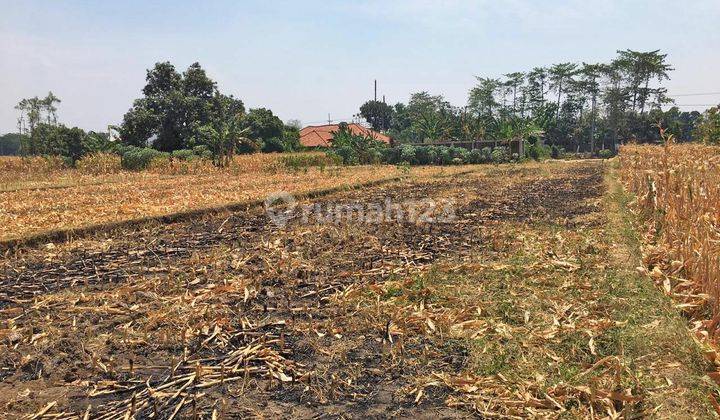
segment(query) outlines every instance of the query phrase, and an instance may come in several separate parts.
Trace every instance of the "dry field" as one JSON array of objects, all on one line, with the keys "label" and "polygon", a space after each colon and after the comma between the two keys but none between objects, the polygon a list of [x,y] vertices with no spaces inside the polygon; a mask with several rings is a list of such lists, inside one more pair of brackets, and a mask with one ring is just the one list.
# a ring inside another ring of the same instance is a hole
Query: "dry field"
[{"label": "dry field", "polygon": [[[211,165],[200,162],[196,164],[187,164],[165,165],[140,172],[122,170],[119,166],[119,160],[115,162],[117,166],[111,165],[105,168],[74,169],[65,167],[60,158],[29,157],[25,158],[0,156],[0,191],[10,191],[26,189],[60,188],[112,182],[123,182],[130,179],[137,180],[160,178],[181,175],[185,172],[193,174],[201,171],[205,173],[225,171],[236,175],[241,173],[260,172],[270,172],[279,167],[280,154],[254,154],[252,155],[240,155],[235,157],[230,168],[220,170]],[[308,152],[301,155],[313,155],[315,152]],[[93,169],[105,169],[99,173]]]},{"label": "dry field", "polygon": [[281,228],[271,223],[261,208],[212,215],[168,224],[149,223],[56,246],[20,249],[6,255],[0,265],[0,411],[10,418],[99,418],[382,417],[617,418],[712,418],[708,395],[718,391],[704,373],[711,367],[689,335],[685,321],[661,290],[638,273],[638,245],[626,207],[628,199],[600,161],[471,167],[446,176],[421,171],[396,182],[349,190],[302,202],[328,208],[337,203],[357,205],[408,200],[453,200],[456,217],[441,223],[402,222],[363,223],[349,217],[336,222],[297,218]]},{"label": "dry field", "polygon": [[[203,171],[195,174],[175,175],[159,172],[126,172],[96,176],[86,175],[70,170],[51,171],[46,174],[41,171],[25,177],[24,186],[2,189],[13,183],[0,184],[0,242],[16,240],[30,236],[69,231],[131,220],[162,216],[265,199],[268,194],[278,191],[291,191],[301,194],[321,190],[347,187],[406,175],[392,166],[369,166],[319,169],[313,167],[306,171],[290,171],[277,165],[277,155],[240,156],[229,169]],[[458,167],[429,167],[412,169],[410,174],[446,174],[464,170]],[[4,178],[8,179],[11,171],[7,170]],[[55,177],[43,178],[48,174],[55,174]],[[24,178],[18,174],[14,179]]]},{"label": "dry field", "polygon": [[[94,166],[84,167],[80,164],[80,169],[66,168],[59,158],[30,157],[26,158],[0,156],[0,192],[10,192],[26,190],[58,189],[112,183],[121,183],[131,181],[148,182],[190,175],[228,175],[237,176],[242,174],[275,173],[284,169],[281,160],[282,156],[289,156],[289,154],[259,154],[235,156],[229,168],[220,169],[205,161],[179,162],[157,165],[143,171],[129,171],[121,169],[119,156],[105,154],[115,159],[114,164],[99,168]],[[316,152],[303,152],[292,155],[297,156],[312,156],[322,153]]]},{"label": "dry field", "polygon": [[707,350],[708,357],[715,360],[720,330],[720,148],[711,146],[669,144],[665,147],[635,146],[623,148],[620,158],[620,176],[628,190],[638,196],[633,207],[640,216],[645,234],[644,262],[647,272],[666,292],[679,302],[679,306],[693,321],[693,329],[699,338],[711,346]]}]

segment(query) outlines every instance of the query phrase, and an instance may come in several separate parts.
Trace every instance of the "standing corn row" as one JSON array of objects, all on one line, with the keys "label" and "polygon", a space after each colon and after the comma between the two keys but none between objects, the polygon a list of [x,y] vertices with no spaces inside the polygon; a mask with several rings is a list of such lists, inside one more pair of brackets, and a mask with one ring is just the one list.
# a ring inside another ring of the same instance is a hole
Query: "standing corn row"
[{"label": "standing corn row", "polygon": [[683,302],[682,306],[697,322],[698,330],[707,331],[711,339],[717,339],[720,332],[720,148],[711,146],[668,144],[664,147],[631,145],[623,147],[620,154],[620,176],[625,188],[637,196],[636,208],[648,226],[649,240],[656,245],[645,248],[644,257],[653,277],[665,287],[666,291]]}]

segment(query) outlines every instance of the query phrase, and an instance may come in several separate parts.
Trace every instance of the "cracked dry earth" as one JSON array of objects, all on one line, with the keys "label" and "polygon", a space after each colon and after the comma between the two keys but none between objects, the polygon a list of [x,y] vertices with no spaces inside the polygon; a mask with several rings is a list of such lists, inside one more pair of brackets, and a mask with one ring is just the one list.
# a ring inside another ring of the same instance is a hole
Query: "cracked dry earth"
[{"label": "cracked dry earth", "polygon": [[[57,247],[20,250],[5,256],[0,265],[0,312],[2,343],[0,350],[0,411],[11,417],[26,415],[46,418],[329,417],[441,416],[445,417],[555,415],[595,403],[580,396],[565,398],[561,392],[526,388],[526,398],[497,395],[498,407],[462,397],[482,382],[461,385],[452,379],[484,370],[468,338],[453,338],[453,325],[474,320],[473,307],[447,309],[454,319],[416,316],[432,307],[439,285],[416,284],[439,270],[443,276],[461,275],[473,264],[480,268],[513,258],[518,243],[516,226],[557,226],[568,232],[598,228],[598,201],[604,191],[602,162],[561,163],[548,165],[500,166],[447,177],[415,179],[339,193],[309,202],[326,208],[337,203],[378,203],[429,199],[453,203],[455,218],[444,223],[360,223],[347,219],[334,223],[293,219],[283,228],[273,225],[261,209],[218,215],[165,225],[148,225]],[[412,310],[392,306],[407,290],[413,290]],[[501,375],[506,389],[513,389],[511,375]]]}]

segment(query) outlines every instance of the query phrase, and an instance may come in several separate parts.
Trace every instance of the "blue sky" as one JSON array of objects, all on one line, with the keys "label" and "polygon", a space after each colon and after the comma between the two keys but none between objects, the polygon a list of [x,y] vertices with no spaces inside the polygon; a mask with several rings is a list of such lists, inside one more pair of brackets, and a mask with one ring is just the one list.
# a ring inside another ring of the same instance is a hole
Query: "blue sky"
[{"label": "blue sky", "polygon": [[[49,89],[62,99],[59,116],[65,124],[103,131],[108,124],[117,124],[143,88],[146,69],[158,61],[171,60],[180,71],[198,60],[223,91],[241,98],[248,107],[269,107],[284,120],[299,119],[306,125],[328,119],[350,118],[364,101],[372,97],[372,80],[378,79],[380,95],[385,95],[388,102],[407,101],[410,93],[424,90],[445,95],[453,104],[463,105],[476,75],[497,77],[505,73],[564,61],[585,62],[608,61],[618,49],[663,50],[676,70],[665,84],[672,94],[720,92],[720,0],[668,1],[555,0],[467,1],[393,0],[339,1],[32,1],[0,0],[0,133],[14,130],[18,113],[12,108],[21,98],[46,94]],[[678,104],[720,103],[719,95],[678,97]]]}]

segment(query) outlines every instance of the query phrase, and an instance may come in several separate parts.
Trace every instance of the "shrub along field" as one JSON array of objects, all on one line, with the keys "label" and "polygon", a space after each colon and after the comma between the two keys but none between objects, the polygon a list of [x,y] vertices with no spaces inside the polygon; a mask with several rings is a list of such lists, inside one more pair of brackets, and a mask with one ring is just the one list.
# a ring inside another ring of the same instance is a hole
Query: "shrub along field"
[{"label": "shrub along field", "polygon": [[[243,174],[261,188],[300,190],[344,182],[349,184],[410,171],[403,179],[302,201],[326,209],[337,203],[354,206],[409,200],[453,203],[453,216],[433,225],[419,220],[371,222],[346,217],[335,221],[295,218],[282,228],[273,225],[259,207],[167,223],[144,223],[50,247],[20,248],[0,258],[0,412],[11,418],[30,416],[46,419],[95,418],[365,417],[409,416],[511,418],[536,417],[684,418],[712,416],[708,395],[718,395],[716,386],[703,375],[715,367],[703,357],[670,299],[635,269],[640,263],[627,197],[599,159],[499,165],[410,168],[363,166],[344,169],[335,177],[312,168],[300,177]],[[222,192],[235,179],[224,173],[206,177],[176,177],[160,195],[173,195],[175,189]],[[61,215],[68,201],[44,212]],[[107,193],[122,196],[142,183]],[[154,193],[148,189],[138,196],[153,203]]]}]

